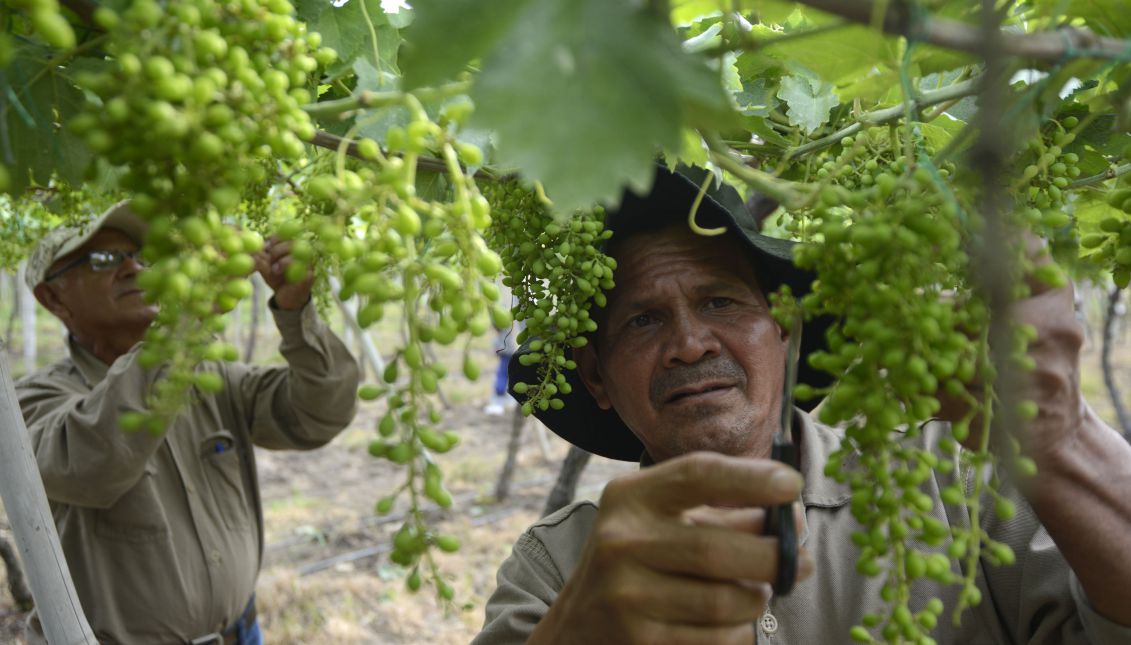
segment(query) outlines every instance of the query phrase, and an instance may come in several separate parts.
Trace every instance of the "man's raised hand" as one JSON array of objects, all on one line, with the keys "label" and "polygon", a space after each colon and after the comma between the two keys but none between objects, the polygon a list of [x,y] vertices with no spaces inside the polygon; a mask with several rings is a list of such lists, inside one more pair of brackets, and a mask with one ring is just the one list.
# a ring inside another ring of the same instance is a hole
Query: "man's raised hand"
[{"label": "man's raised hand", "polygon": [[309,271],[303,280],[296,282],[289,282],[286,277],[287,268],[294,262],[291,242],[277,239],[274,235],[265,241],[263,249],[255,255],[256,269],[262,276],[265,282],[274,292],[276,305],[282,310],[293,310],[301,308],[309,301],[313,282],[313,274]]},{"label": "man's raised hand", "polygon": [[[803,483],[797,471],[773,461],[732,457],[711,453],[684,455],[611,482],[603,494],[596,523],[576,570],[533,635],[529,643],[589,642],[643,643],[753,643],[753,623],[763,614],[777,570],[777,538],[761,536],[764,507],[792,502],[799,496]],[[803,549],[799,561],[799,580],[809,576],[814,565]]]}]

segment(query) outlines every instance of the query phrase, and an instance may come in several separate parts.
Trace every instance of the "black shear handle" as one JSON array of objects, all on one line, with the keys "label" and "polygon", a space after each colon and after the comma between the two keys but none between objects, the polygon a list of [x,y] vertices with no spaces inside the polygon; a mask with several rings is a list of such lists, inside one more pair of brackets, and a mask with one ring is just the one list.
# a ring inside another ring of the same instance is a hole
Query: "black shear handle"
[{"label": "black shear handle", "polygon": [[[777,577],[773,584],[774,595],[785,596],[791,591],[797,574],[798,554],[798,543],[792,507],[792,503],[768,507],[764,529],[764,535],[778,537],[778,564]],[[796,445],[775,442],[772,448],[772,459],[794,466],[796,463]]]}]

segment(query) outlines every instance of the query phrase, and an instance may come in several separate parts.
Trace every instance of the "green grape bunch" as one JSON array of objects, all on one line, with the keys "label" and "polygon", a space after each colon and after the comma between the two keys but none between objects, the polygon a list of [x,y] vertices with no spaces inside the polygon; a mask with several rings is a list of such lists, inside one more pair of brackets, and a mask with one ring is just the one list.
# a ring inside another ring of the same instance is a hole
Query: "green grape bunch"
[{"label": "green grape bunch", "polygon": [[514,305],[515,319],[525,324],[517,339],[521,343],[530,340],[530,352],[523,353],[519,359],[526,366],[538,364],[538,381],[534,383],[516,383],[515,393],[524,396],[521,411],[528,416],[536,409],[561,409],[565,404],[558,394],[568,395],[572,391],[563,370],[577,369],[575,362],[567,356],[567,348],[583,347],[598,326],[591,313],[592,306],[605,307],[605,292],[613,288],[613,273],[617,262],[600,250],[600,245],[613,234],[604,228],[604,211],[600,207],[576,213],[564,221],[556,219],[539,192],[524,189],[514,180],[490,186],[488,196],[494,208],[495,220],[488,235],[489,244],[502,255],[506,276],[503,283],[511,288],[516,300]]},{"label": "green grape bunch", "polygon": [[1072,181],[1080,176],[1079,154],[1065,150],[1074,142],[1076,136],[1073,130],[1081,123],[1077,117],[1069,116],[1060,121],[1051,121],[1042,130],[1042,136],[1033,138],[1015,163],[1022,170],[1014,187],[1022,197],[1025,208],[1022,213],[1026,220],[1026,224],[1045,237],[1054,240],[1072,230],[1067,226],[1072,221],[1068,207],[1069,186]]},{"label": "green grape bunch", "polygon": [[[455,537],[436,533],[423,519],[422,508],[426,500],[446,510],[454,503],[435,457],[459,444],[459,433],[441,428],[440,383],[448,376],[446,367],[436,359],[431,346],[462,345],[462,372],[471,380],[480,373],[471,352],[471,342],[494,329],[507,329],[513,320],[496,284],[503,262],[482,237],[492,222],[489,205],[465,167],[482,158],[478,148],[455,139],[451,132],[435,121],[410,94],[404,100],[412,120],[387,132],[385,149],[366,137],[355,141],[360,160],[347,161],[339,154],[332,164],[316,163],[297,185],[303,203],[295,219],[279,224],[279,234],[292,242],[292,253],[303,270],[320,262],[331,264],[341,280],[339,299],[357,298],[356,324],[364,330],[383,320],[389,310],[401,312],[401,342],[396,344],[381,376],[381,384],[365,384],[357,394],[365,401],[383,400],[386,408],[377,423],[368,453],[406,469],[405,483],[376,502],[376,512],[389,514],[401,497],[406,497],[410,512],[393,540],[392,561],[410,570],[406,584],[414,591],[430,580],[441,600],[452,600],[455,591],[442,575],[432,553],[455,551],[460,544]],[[434,154],[444,162],[444,171],[430,178],[440,186],[423,189],[418,176],[418,157],[423,154]]]},{"label": "green grape bunch", "polygon": [[287,0],[272,0],[225,3],[207,0],[162,4],[152,0],[139,0],[120,13],[100,6],[94,18],[109,34],[107,70],[77,74],[76,82],[102,99],[68,123],[72,131],[83,137],[89,148],[112,163],[129,168],[121,184],[134,195],[133,208],[142,216],[197,214],[208,205],[225,214],[238,207],[246,188],[265,179],[276,159],[299,159],[304,153],[303,142],[313,137],[316,128],[301,106],[312,101],[311,74],[335,58],[335,51],[320,47],[320,35],[306,32]]},{"label": "green grape bunch", "polygon": [[1122,289],[1131,284],[1131,175],[1125,174],[1116,181],[1116,186],[1106,195],[1106,201],[1114,213],[1103,218],[1098,224],[1098,232],[1087,234],[1080,241],[1080,245],[1093,260],[1111,271],[1116,286]]},{"label": "green grape bunch", "polygon": [[[24,12],[28,19],[34,32],[46,43],[56,48],[67,49],[73,48],[76,44],[76,39],[74,31],[71,25],[61,13],[58,0],[5,0],[5,4],[19,11]],[[3,57],[0,55],[0,66],[3,66]]]},{"label": "green grape bunch", "polygon": [[225,315],[253,290],[247,276],[256,268],[253,256],[262,246],[261,235],[231,229],[242,202],[261,200],[278,161],[299,160],[306,154],[303,142],[313,136],[316,128],[301,106],[311,101],[312,74],[335,57],[334,51],[320,47],[320,36],[306,33],[287,0],[251,0],[229,3],[206,0],[164,4],[151,0],[139,0],[118,13],[106,6],[97,9],[93,20],[107,32],[106,65],[76,75],[75,82],[99,98],[66,125],[100,157],[125,171],[118,184],[130,197],[130,208],[150,222],[143,255],[149,268],[138,278],[148,300],[158,305],[157,321],[147,332],[140,360],[148,367],[162,365],[166,376],[148,395],[149,414],[123,417],[123,426],[160,431],[194,391],[215,391],[217,376],[201,366],[202,361],[235,357],[233,349],[215,344],[226,324]]},{"label": "green grape bunch", "polygon": [[[809,356],[812,366],[839,376],[835,384],[819,391],[800,384],[797,397],[826,396],[818,412],[823,423],[845,427],[845,442],[831,458],[825,474],[851,487],[851,511],[862,527],[852,538],[861,551],[856,566],[859,574],[881,578],[886,613],[865,615],[850,635],[859,642],[927,642],[945,606],[939,597],[919,607],[910,606],[911,588],[921,580],[956,586],[954,617],[982,600],[974,579],[980,557],[1003,565],[1013,561],[1013,552],[981,531],[975,510],[970,526],[946,526],[925,487],[938,485],[944,504],[977,510],[985,498],[996,500],[996,513],[1005,518],[1013,512],[996,476],[986,478],[998,458],[990,449],[988,428],[971,428],[974,419],[989,419],[993,401],[989,388],[981,397],[970,393],[977,379],[993,382],[988,339],[971,331],[987,328],[989,308],[964,277],[972,273],[968,231],[979,226],[969,204],[973,195],[954,195],[942,180],[953,172],[953,164],[934,165],[925,153],[908,162],[899,141],[878,129],[841,140],[839,150],[820,166],[815,177],[822,183],[810,208],[791,213],[786,227],[801,239],[794,261],[818,274],[812,291],[799,301],[806,315],[830,315],[838,321],[827,331],[827,349]],[[928,422],[940,414],[943,396],[962,400],[968,407],[965,416],[951,423],[949,436],[926,435]],[[1015,329],[1013,359],[1023,367],[1028,330]],[[788,313],[789,294],[775,294],[775,311]],[[1023,220],[1028,206],[1019,206],[1013,219]],[[1013,454],[1019,465],[1031,471],[1031,463]],[[960,572],[952,568],[952,560],[964,563]],[[973,486],[962,483],[972,475]]]}]

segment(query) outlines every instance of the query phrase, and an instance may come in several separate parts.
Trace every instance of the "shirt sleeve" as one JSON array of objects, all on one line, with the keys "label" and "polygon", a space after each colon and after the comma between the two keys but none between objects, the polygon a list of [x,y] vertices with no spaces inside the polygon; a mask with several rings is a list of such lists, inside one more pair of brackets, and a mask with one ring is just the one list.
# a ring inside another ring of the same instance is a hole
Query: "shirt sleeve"
[{"label": "shirt sleeve", "polygon": [[518,645],[526,642],[538,624],[544,617],[578,564],[597,514],[597,507],[590,502],[582,501],[567,506],[544,518],[530,527],[517,541],[510,556],[502,565],[497,574],[497,587],[486,605],[484,627],[472,645]]},{"label": "shirt sleeve", "polygon": [[288,311],[270,307],[281,336],[280,351],[287,365],[268,367],[231,364],[225,366],[237,409],[246,423],[255,444],[269,449],[311,449],[326,444],[351,422],[356,411],[359,370],[356,361],[345,346],[318,316],[312,303],[308,303],[302,310]]},{"label": "shirt sleeve", "polygon": [[520,645],[528,640],[537,625],[545,615],[564,582],[544,544],[528,531],[518,539],[511,554],[497,571],[497,586],[487,603],[485,610],[486,617],[484,626],[471,645]]},{"label": "shirt sleeve", "polygon": [[[1119,625],[1099,615],[1087,600],[1075,576],[1049,534],[1040,523],[1034,510],[1013,487],[1004,492],[1015,504],[1018,513],[1009,520],[997,519],[992,512],[982,524],[992,538],[1008,544],[1016,555],[1016,564],[1009,566],[995,566],[986,562],[983,567],[995,611],[1004,618],[1013,642],[1035,645],[1123,645],[1131,642],[1131,628]],[[984,498],[983,508],[992,508],[992,500]]]},{"label": "shirt sleeve", "polygon": [[145,411],[145,396],[161,370],[143,370],[136,362],[141,348],[139,344],[114,362],[103,380],[91,389],[53,372],[22,380],[15,388],[48,498],[55,502],[93,508],[109,508],[141,478],[150,457],[164,441],[164,437],[143,431],[125,433],[117,423],[120,414],[127,411]]},{"label": "shirt sleeve", "polygon": [[1075,574],[1070,574],[1070,585],[1071,593],[1087,634],[1092,643],[1102,644],[1131,643],[1131,626],[1125,626],[1114,622],[1102,616],[1096,611],[1087,598]]}]

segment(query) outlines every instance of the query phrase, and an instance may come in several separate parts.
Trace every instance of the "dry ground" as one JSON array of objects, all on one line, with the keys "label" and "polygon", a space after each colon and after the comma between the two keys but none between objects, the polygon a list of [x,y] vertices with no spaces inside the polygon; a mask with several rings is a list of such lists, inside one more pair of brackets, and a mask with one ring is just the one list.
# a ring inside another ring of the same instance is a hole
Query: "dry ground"
[{"label": "dry ground", "polygon": [[[452,377],[444,387],[453,404],[445,423],[462,434],[463,445],[441,459],[456,503],[451,511],[435,515],[439,529],[459,535],[465,545],[457,554],[439,556],[444,574],[456,590],[456,603],[444,608],[427,589],[415,595],[405,591],[403,570],[390,562],[382,549],[399,524],[373,515],[373,503],[400,482],[400,472],[364,453],[382,405],[366,403],[353,426],[322,450],[303,453],[259,453],[268,547],[258,590],[260,619],[269,644],[466,644],[482,623],[482,607],[494,584],[494,573],[520,531],[536,520],[566,449],[566,444],[549,433],[545,455],[533,421],[526,426],[511,498],[500,504],[491,499],[510,430],[510,417],[487,417],[480,412],[491,385],[486,377],[474,384]],[[1099,373],[1096,343],[1086,346],[1083,379],[1086,396],[1109,422],[1115,422]],[[594,458],[581,483],[579,496],[597,498],[606,480],[634,466]],[[20,643],[22,615],[13,608],[5,586],[0,587],[0,643]],[[1125,329],[1117,345],[1118,372],[1125,397],[1131,397],[1131,354]],[[486,343],[479,350],[486,375],[492,358]],[[0,513],[0,533],[10,538],[4,518]],[[0,566],[0,585],[5,584]]]}]

